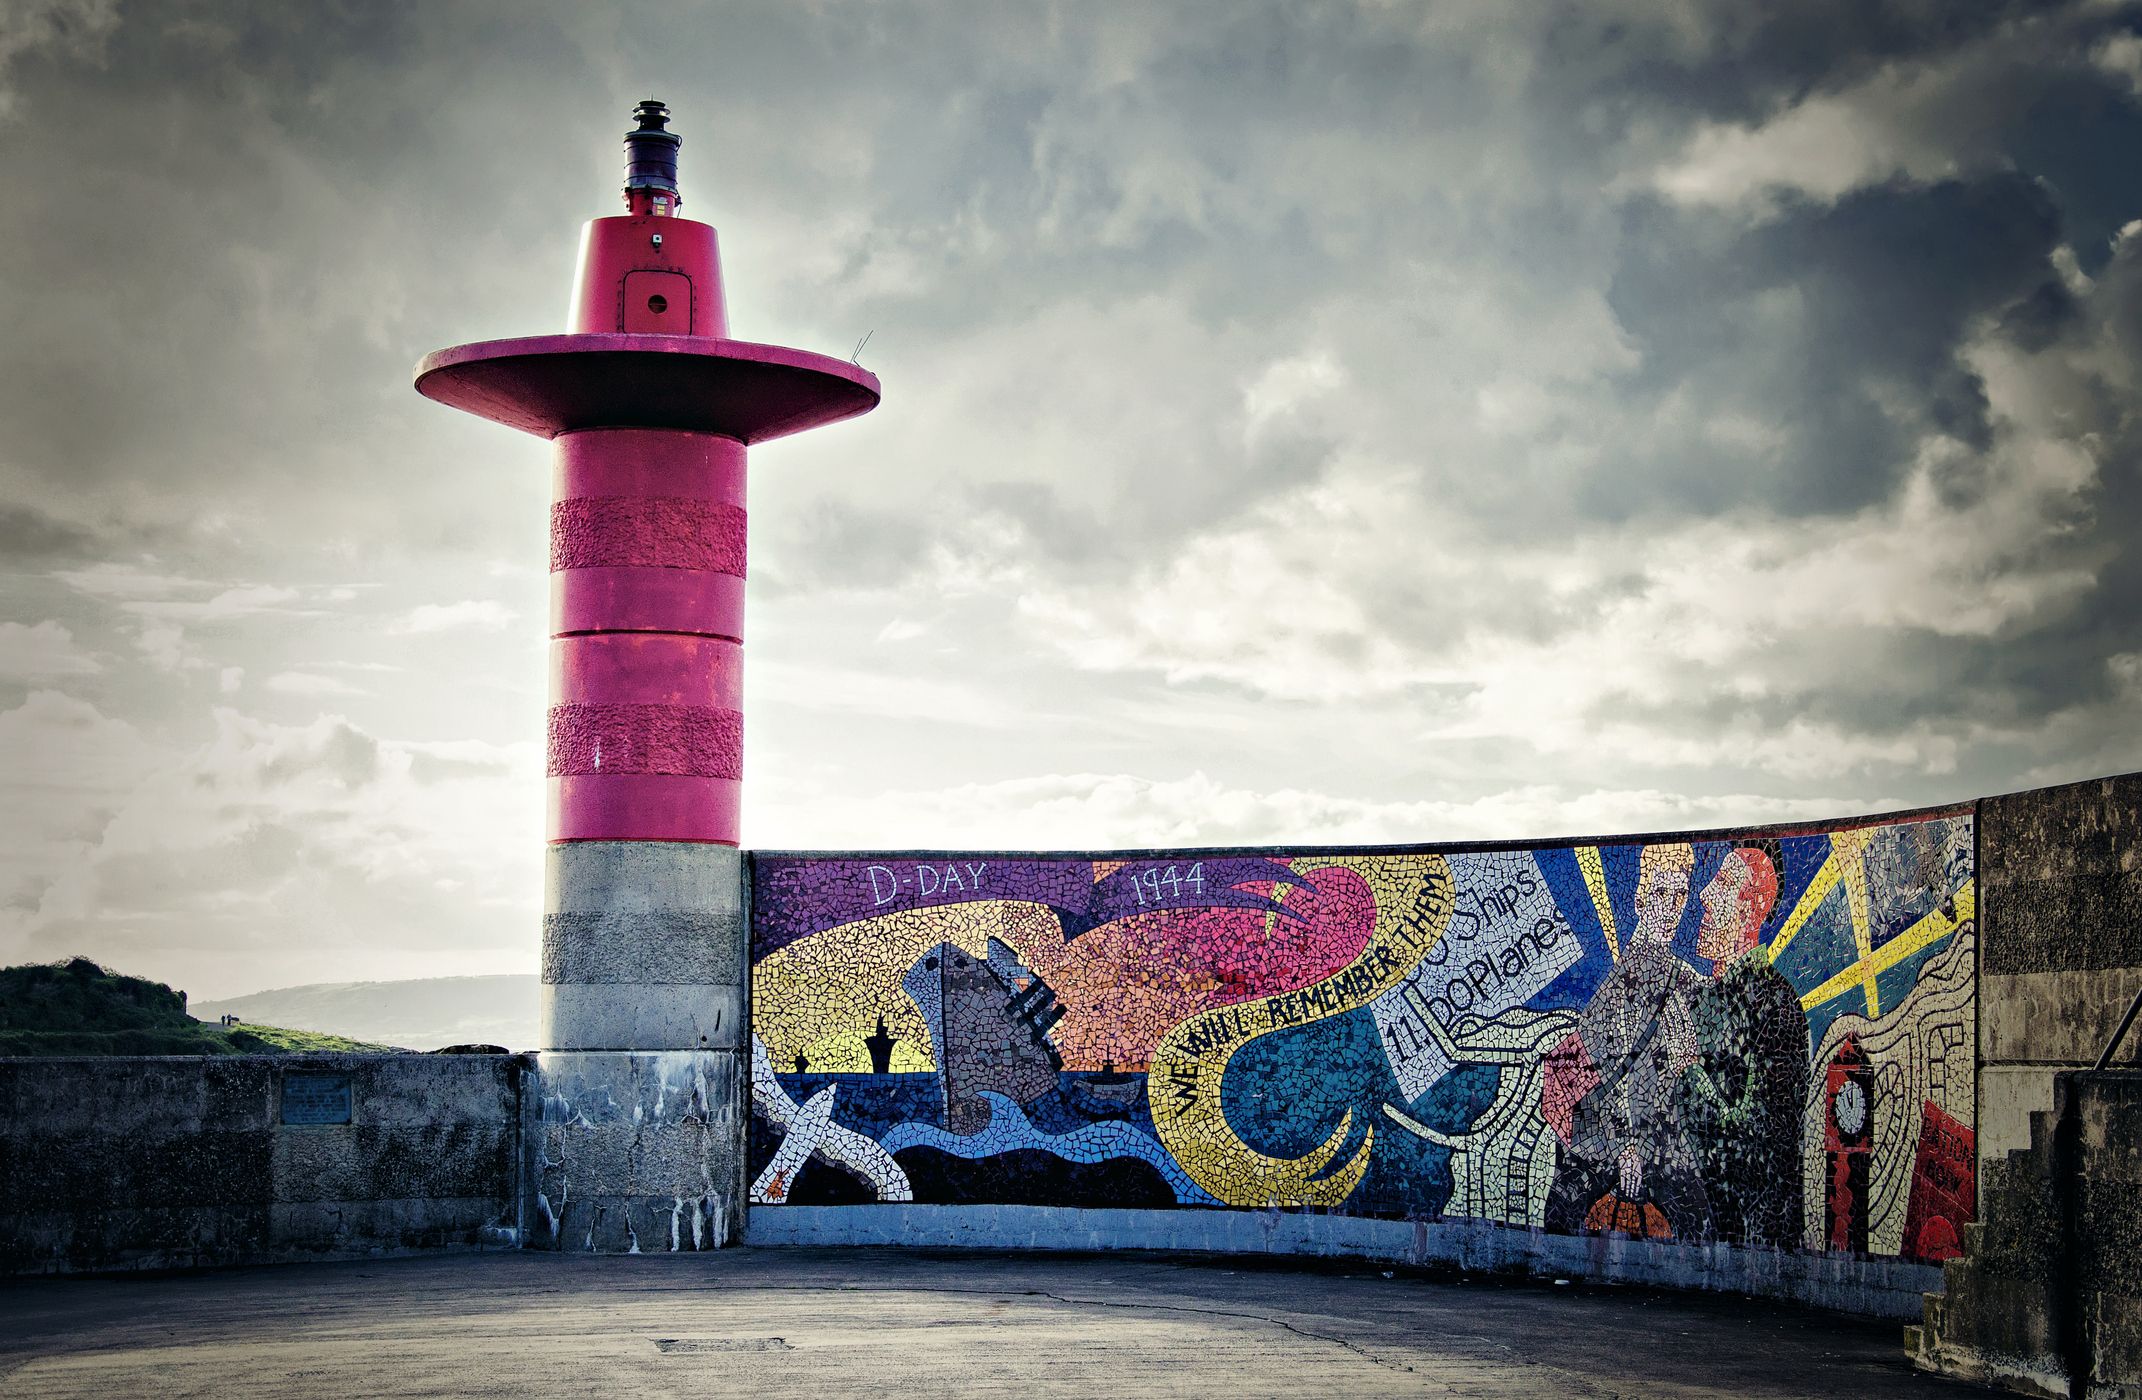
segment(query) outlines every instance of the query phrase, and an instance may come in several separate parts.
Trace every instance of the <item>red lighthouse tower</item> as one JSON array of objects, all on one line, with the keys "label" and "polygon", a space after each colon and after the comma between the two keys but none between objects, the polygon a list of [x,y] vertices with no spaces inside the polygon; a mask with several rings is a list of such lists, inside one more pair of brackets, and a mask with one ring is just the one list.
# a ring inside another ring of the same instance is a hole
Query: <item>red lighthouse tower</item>
[{"label": "red lighthouse tower", "polygon": [[[671,1127],[705,1140],[662,1147],[663,1160],[695,1159],[690,1181],[655,1180],[639,1166],[603,1168],[628,1179],[537,1181],[535,1212],[560,1247],[627,1248],[648,1228],[680,1235],[671,1200],[692,1199],[717,1244],[735,1217],[717,1127],[736,1102],[739,1035],[744,1024],[740,820],[747,447],[866,412],[879,402],[879,381],[852,363],[810,352],[731,339],[715,229],[681,217],[676,136],[664,103],[645,101],[627,138],[626,213],[585,224],[567,334],[465,344],[425,357],[414,385],[425,396],[553,443],[547,879],[543,974],[545,1108],[552,1138],[630,1109],[636,1143],[665,1131],[660,1116],[698,1105]],[[545,1149],[545,1171],[570,1172],[570,1133]],[[659,1207],[660,1220],[635,1224],[634,1213]],[[592,1149],[586,1161],[623,1161]]]},{"label": "red lighthouse tower", "polygon": [[715,229],[678,216],[677,149],[664,103],[640,103],[628,144],[627,215],[590,220],[584,229],[568,334],[466,344],[429,355],[416,370],[416,388],[431,399],[553,441],[555,456],[551,543],[553,668],[549,737],[550,839],[699,841],[738,844],[741,766],[741,684],[747,446],[867,412],[879,402],[878,380],[850,362],[795,349],[731,340]]}]

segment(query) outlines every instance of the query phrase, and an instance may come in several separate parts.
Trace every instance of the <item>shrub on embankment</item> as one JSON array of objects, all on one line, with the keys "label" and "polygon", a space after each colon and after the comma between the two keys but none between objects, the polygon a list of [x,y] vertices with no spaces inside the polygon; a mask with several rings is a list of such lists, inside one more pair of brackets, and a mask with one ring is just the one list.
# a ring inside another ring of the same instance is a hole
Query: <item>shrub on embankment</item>
[{"label": "shrub on embankment", "polygon": [[394,1048],[322,1033],[254,1025],[226,1027],[196,1020],[187,1014],[185,993],[158,982],[114,972],[79,956],[66,962],[0,967],[0,1056],[217,1055],[390,1051]]}]

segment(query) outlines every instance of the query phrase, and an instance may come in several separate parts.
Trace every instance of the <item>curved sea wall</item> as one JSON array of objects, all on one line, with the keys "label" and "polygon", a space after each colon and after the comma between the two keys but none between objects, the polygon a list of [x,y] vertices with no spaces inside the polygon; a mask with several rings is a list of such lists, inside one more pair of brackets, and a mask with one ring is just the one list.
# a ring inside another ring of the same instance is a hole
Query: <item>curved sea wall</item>
[{"label": "curved sea wall", "polygon": [[1541,844],[1074,854],[757,854],[751,871],[752,1072],[747,1243],[1195,1249],[1343,1255],[1766,1293],[1874,1313],[1915,1314],[1976,1212],[1977,824],[1972,806],[1824,825]]}]

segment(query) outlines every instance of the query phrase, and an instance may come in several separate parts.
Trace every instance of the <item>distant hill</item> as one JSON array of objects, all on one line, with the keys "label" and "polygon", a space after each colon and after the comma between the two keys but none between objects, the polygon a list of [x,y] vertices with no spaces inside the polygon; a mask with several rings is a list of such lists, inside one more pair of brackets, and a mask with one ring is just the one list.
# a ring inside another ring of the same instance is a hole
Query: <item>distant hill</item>
[{"label": "distant hill", "polygon": [[266,991],[193,1005],[194,1014],[209,1021],[231,1013],[245,1022],[301,1027],[426,1051],[457,1044],[495,1044],[510,1050],[533,1049],[538,1043],[538,978],[532,973],[391,981],[314,984]]},{"label": "distant hill", "polygon": [[0,1055],[217,1055],[328,1051],[378,1051],[394,1047],[262,1024],[228,1028],[189,1016],[184,994],[161,983],[113,972],[88,959],[75,958],[65,962],[0,968]]}]

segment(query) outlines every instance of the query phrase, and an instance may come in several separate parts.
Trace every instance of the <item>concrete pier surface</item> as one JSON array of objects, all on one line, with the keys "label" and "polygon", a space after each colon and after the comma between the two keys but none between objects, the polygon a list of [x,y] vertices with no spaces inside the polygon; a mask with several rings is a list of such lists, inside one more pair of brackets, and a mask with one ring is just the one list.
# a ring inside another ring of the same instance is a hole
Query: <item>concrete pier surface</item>
[{"label": "concrete pier surface", "polygon": [[741,1250],[657,1259],[501,1253],[251,1268],[180,1275],[22,1280],[0,1284],[0,1396],[634,1396],[927,1394],[1018,1397],[1202,1395],[1715,1397],[1964,1396],[1987,1391],[1911,1372],[1895,1327],[1765,1301],[1414,1276],[1358,1264],[1304,1270],[1238,1259],[1141,1255],[1024,1256],[849,1250]]}]

